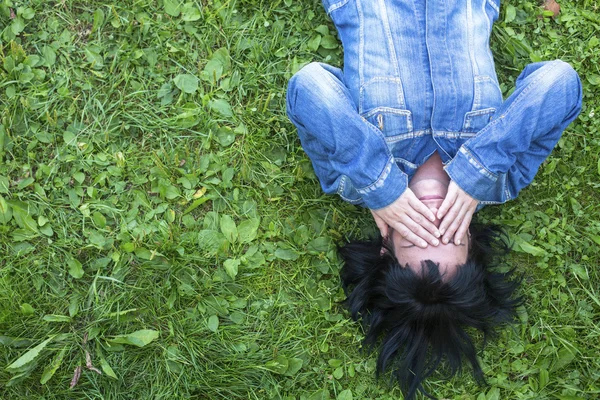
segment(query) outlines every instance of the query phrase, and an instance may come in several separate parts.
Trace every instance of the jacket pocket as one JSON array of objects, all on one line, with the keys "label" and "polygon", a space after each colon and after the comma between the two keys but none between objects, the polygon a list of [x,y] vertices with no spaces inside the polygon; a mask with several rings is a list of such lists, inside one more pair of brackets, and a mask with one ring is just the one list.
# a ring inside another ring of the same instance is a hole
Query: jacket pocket
[{"label": "jacket pocket", "polygon": [[393,143],[400,140],[407,139],[413,131],[412,120],[412,114],[409,110],[386,107],[377,107],[362,115],[363,117],[382,132],[388,144]]},{"label": "jacket pocket", "polygon": [[495,108],[489,108],[481,110],[472,111],[465,114],[463,126],[462,132],[468,132],[475,133],[484,128],[491,120],[496,110]]}]

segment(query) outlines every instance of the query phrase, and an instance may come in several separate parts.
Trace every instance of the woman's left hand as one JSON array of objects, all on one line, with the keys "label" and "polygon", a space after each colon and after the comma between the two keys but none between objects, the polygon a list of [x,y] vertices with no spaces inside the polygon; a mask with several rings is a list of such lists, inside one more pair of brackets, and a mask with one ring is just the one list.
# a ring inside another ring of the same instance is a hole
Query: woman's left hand
[{"label": "woman's left hand", "polygon": [[451,181],[448,188],[448,191],[444,200],[438,211],[437,216],[441,221],[439,229],[442,235],[442,243],[447,244],[452,238],[455,244],[460,244],[460,239],[464,237],[469,227],[473,215],[479,202],[473,198],[459,187],[454,181]]}]

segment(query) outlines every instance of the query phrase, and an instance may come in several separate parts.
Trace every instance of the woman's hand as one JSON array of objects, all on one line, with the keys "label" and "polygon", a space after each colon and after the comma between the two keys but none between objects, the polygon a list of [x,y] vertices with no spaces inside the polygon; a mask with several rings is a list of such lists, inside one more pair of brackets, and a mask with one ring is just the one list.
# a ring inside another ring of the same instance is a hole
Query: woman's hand
[{"label": "woman's hand", "polygon": [[384,208],[376,210],[370,210],[381,233],[382,237],[386,238],[391,234],[390,229],[395,229],[405,238],[410,242],[420,247],[427,248],[427,241],[437,247],[439,241],[436,237],[440,237],[440,233],[437,228],[433,223],[435,216],[431,210],[421,202],[408,187],[401,196],[391,204]]},{"label": "woman's hand", "polygon": [[449,185],[447,194],[443,202],[438,211],[437,216],[441,221],[440,230],[443,236],[441,241],[446,244],[452,239],[456,245],[460,244],[460,239],[464,237],[469,227],[473,215],[479,202],[473,198],[459,187],[453,180]]}]

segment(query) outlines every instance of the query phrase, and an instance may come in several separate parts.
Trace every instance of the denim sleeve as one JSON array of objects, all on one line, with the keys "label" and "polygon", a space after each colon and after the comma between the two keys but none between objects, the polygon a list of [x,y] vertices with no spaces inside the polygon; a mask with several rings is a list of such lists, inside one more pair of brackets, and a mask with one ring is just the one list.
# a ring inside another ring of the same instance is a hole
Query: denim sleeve
[{"label": "denim sleeve", "polygon": [[383,133],[359,115],[349,92],[343,83],[341,71],[325,64],[312,63],[306,66],[290,79],[287,94],[287,115],[297,128],[303,148],[310,158],[317,176],[325,193],[339,193],[345,200],[349,200],[346,195],[349,184],[361,198],[350,202],[361,203],[372,209],[383,208],[395,201],[404,191],[408,185],[407,175],[399,169],[385,141]]},{"label": "denim sleeve", "polygon": [[501,203],[515,198],[521,190],[532,181],[540,166],[552,151],[564,130],[577,116],[581,110],[582,100],[581,83],[577,74],[570,65],[559,60],[529,64],[517,80],[516,89],[496,112],[491,122],[474,137],[466,142],[445,168],[446,172],[460,187],[474,198],[482,202],[493,203]]}]

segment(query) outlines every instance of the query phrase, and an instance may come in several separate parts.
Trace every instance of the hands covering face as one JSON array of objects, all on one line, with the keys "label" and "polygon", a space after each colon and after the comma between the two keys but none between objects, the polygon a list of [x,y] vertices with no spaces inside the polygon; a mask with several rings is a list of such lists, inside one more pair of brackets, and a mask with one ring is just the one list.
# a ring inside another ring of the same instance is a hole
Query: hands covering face
[{"label": "hands covering face", "polygon": [[458,245],[466,233],[477,206],[478,202],[465,192],[451,180],[445,198],[436,215],[441,221],[439,229],[434,224],[436,217],[430,209],[417,198],[409,187],[396,201],[384,208],[371,211],[382,237],[387,238],[391,233],[390,228],[396,230],[407,240],[413,244],[423,248],[429,243],[435,246],[439,244],[438,238],[443,235],[441,240],[445,244],[451,241]]},{"label": "hands covering face", "polygon": [[442,242],[447,243],[452,239],[458,246],[460,243],[460,238],[464,237],[469,227],[473,215],[479,202],[473,198],[459,187],[454,181],[450,181],[447,194],[441,206],[438,211],[437,216],[441,221],[439,229],[443,236]]},{"label": "hands covering face", "polygon": [[382,237],[387,238],[391,233],[390,228],[396,230],[411,243],[423,248],[427,247],[427,242],[437,246],[439,242],[438,238],[441,234],[433,222],[435,220],[435,216],[432,211],[419,200],[410,188],[407,188],[401,196],[391,204],[384,208],[376,210],[370,210],[381,233]]}]

